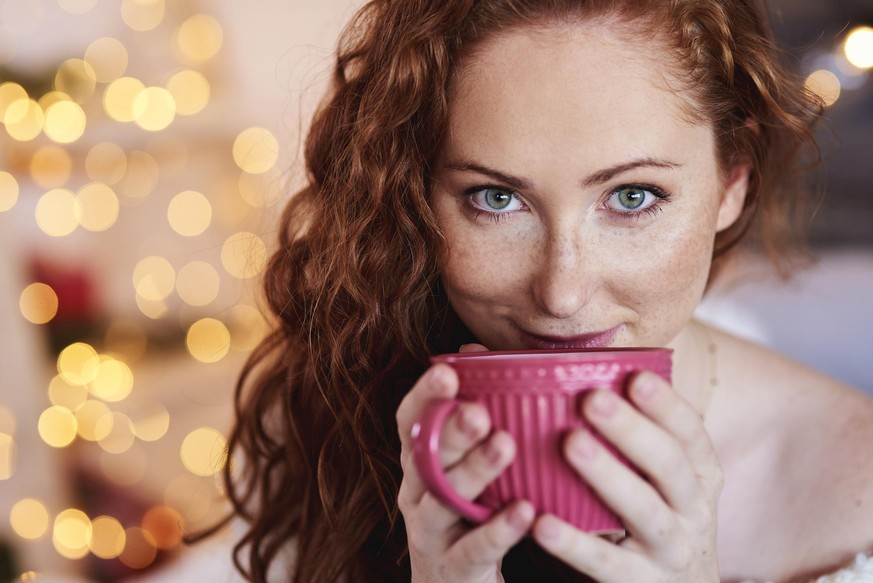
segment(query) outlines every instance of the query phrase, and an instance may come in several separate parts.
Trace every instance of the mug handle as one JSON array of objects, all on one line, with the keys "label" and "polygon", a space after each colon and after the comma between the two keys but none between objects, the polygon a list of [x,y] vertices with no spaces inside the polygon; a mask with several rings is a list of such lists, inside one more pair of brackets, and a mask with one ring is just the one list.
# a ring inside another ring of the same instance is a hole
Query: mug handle
[{"label": "mug handle", "polygon": [[431,494],[440,501],[473,522],[482,523],[494,514],[494,510],[466,499],[459,495],[447,479],[439,458],[439,442],[444,424],[449,415],[459,406],[460,402],[454,399],[440,399],[434,401],[427,406],[419,419],[413,426],[411,432],[413,447],[413,455],[416,466],[422,480]]}]

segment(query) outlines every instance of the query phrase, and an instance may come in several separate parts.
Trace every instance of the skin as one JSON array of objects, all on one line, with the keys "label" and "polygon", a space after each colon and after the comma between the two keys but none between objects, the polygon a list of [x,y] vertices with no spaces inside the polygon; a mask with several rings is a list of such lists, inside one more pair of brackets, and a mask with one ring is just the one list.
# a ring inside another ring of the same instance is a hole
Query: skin
[{"label": "skin", "polygon": [[[737,220],[746,192],[749,167],[719,168],[711,127],[690,121],[677,94],[668,51],[656,44],[641,49],[630,27],[600,22],[517,30],[488,40],[466,62],[451,95],[449,136],[442,153],[431,202],[450,249],[442,280],[452,306],[481,343],[463,350],[544,348],[553,345],[669,346],[675,349],[673,387],[654,375],[641,374],[630,384],[628,401],[597,393],[583,403],[583,413],[594,428],[651,478],[648,483],[615,462],[583,431],[567,439],[566,459],[624,521],[630,537],[617,544],[579,531],[550,515],[535,517],[531,505],[521,500],[474,529],[427,493],[411,460],[410,429],[429,401],[455,396],[459,381],[445,364],[431,368],[408,393],[397,413],[404,473],[398,501],[406,523],[414,581],[501,581],[500,558],[527,533],[548,552],[601,582],[646,581],[696,582],[783,578],[839,563],[872,542],[873,498],[866,485],[873,476],[867,444],[873,441],[873,409],[849,389],[764,350],[706,328],[691,320],[708,278],[715,234]],[[513,461],[514,443],[506,432],[492,431],[486,412],[474,404],[463,404],[447,424],[441,440],[441,457],[449,480],[461,495],[474,498]],[[719,346],[719,391],[713,395],[707,379],[713,363],[705,348],[709,342]],[[861,468],[852,480],[820,479],[838,473],[841,462]],[[800,529],[797,499],[820,511]],[[622,205],[621,190],[641,196],[642,204],[632,209]],[[822,418],[823,410],[850,421],[848,430]],[[803,459],[805,464],[786,468],[785,460]],[[836,526],[823,537],[820,525]],[[803,427],[816,426],[815,439]]]}]

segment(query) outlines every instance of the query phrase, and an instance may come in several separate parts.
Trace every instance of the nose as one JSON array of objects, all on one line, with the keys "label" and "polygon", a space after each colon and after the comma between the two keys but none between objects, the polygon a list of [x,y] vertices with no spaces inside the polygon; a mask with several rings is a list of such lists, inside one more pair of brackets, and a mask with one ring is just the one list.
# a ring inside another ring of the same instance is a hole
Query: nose
[{"label": "nose", "polygon": [[563,237],[559,238],[550,238],[547,242],[532,284],[532,293],[537,306],[551,317],[562,319],[570,318],[579,312],[589,301],[596,284],[595,275],[591,266],[586,264],[586,258],[580,241],[572,237]]}]

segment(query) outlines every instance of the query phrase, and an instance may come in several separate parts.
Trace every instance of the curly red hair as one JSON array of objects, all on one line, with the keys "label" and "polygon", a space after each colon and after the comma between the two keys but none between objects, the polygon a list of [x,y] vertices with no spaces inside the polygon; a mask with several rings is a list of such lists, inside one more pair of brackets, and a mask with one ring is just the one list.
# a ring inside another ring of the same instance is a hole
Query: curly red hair
[{"label": "curly red hair", "polygon": [[[758,216],[763,245],[781,259],[799,238],[790,209],[797,205],[797,166],[806,151],[815,151],[810,130],[822,107],[781,65],[761,12],[752,0],[669,0],[620,2],[612,0],[374,0],[362,8],[341,37],[330,94],[316,115],[304,147],[308,186],[293,196],[282,217],[278,249],[269,262],[263,289],[277,326],[251,356],[241,376],[236,397],[237,423],[229,441],[234,458],[242,462],[238,476],[226,469],[228,496],[249,529],[234,551],[237,564],[250,580],[262,583],[285,547],[296,545],[293,581],[409,581],[405,530],[395,501],[402,475],[395,418],[397,405],[435,352],[452,351],[472,337],[456,319],[439,287],[442,236],[428,205],[428,192],[446,128],[453,80],[463,68],[463,61],[491,36],[515,27],[585,21],[599,16],[652,32],[671,49],[685,85],[689,116],[713,125],[722,167],[743,159],[753,166],[745,212],[735,225],[716,236],[716,257],[733,247]],[[539,576],[562,568],[523,543],[503,561],[508,574],[539,562]]]}]

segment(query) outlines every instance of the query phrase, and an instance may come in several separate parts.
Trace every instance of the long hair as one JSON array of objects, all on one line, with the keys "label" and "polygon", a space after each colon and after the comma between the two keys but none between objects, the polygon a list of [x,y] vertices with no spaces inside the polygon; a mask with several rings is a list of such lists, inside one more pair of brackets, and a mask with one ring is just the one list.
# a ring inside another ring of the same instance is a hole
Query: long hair
[{"label": "long hair", "polygon": [[[721,166],[747,159],[753,169],[745,210],[737,224],[716,236],[716,257],[731,249],[758,217],[764,246],[780,257],[797,237],[787,209],[797,203],[797,163],[812,143],[811,128],[822,108],[782,66],[761,13],[752,0],[667,0],[619,2],[610,0],[374,0],[362,8],[340,38],[331,91],[316,114],[305,144],[307,186],[292,197],[282,217],[278,248],[268,264],[263,290],[276,328],[252,354],[240,377],[235,402],[236,424],[229,441],[232,457],[225,473],[229,498],[248,530],[233,552],[237,566],[251,581],[262,582],[290,545],[297,549],[291,581],[409,581],[406,532],[395,500],[402,477],[395,413],[401,399],[426,367],[429,354],[451,350],[471,337],[452,312],[438,282],[445,245],[427,200],[434,166],[446,131],[452,85],[466,58],[492,35],[518,27],[607,17],[654,31],[674,55],[687,97],[689,115],[711,124],[716,133]],[[527,542],[512,551],[503,564],[508,572],[536,564],[540,575],[562,569]]]}]

